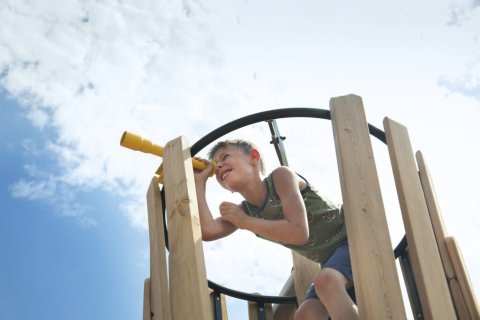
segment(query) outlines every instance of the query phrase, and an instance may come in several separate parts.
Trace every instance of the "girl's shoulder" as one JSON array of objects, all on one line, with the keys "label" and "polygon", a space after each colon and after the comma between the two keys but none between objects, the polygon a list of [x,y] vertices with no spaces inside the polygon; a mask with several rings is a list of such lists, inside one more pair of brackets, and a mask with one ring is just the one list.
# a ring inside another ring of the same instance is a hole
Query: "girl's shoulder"
[{"label": "girl's shoulder", "polygon": [[297,185],[300,191],[306,191],[310,186],[308,182],[305,178],[294,171],[288,167],[282,166],[277,168],[271,172],[267,179],[275,188],[280,188],[283,186],[292,184]]},{"label": "girl's shoulder", "polygon": [[288,167],[284,166],[280,166],[273,170],[269,175],[272,179],[293,178],[294,178],[297,176],[295,172]]}]

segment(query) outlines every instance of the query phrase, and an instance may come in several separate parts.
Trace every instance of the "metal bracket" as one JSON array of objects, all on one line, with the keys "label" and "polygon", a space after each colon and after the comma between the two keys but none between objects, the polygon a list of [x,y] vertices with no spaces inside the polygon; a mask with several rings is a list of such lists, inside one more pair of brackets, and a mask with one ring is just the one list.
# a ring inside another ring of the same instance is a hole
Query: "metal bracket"
[{"label": "metal bracket", "polygon": [[272,136],[272,141],[269,142],[274,145],[275,149],[281,165],[284,166],[288,166],[288,163],[284,146],[283,142],[286,138],[280,135],[279,129],[277,125],[276,120],[267,120]]}]

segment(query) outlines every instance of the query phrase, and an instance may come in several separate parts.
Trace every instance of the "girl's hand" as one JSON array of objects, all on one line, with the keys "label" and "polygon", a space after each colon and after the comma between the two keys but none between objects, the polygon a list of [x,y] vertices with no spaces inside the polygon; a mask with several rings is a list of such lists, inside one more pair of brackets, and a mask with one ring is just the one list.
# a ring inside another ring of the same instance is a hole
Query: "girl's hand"
[{"label": "girl's hand", "polygon": [[241,206],[238,205],[233,203],[227,202],[222,202],[219,207],[219,210],[221,215],[223,219],[233,224],[238,228],[242,228],[244,220],[248,217],[244,212]]},{"label": "girl's hand", "polygon": [[195,159],[206,164],[206,168],[202,170],[196,169],[194,167],[194,172],[195,182],[197,186],[201,185],[205,185],[213,169],[213,166],[211,162],[207,160],[195,157]]}]

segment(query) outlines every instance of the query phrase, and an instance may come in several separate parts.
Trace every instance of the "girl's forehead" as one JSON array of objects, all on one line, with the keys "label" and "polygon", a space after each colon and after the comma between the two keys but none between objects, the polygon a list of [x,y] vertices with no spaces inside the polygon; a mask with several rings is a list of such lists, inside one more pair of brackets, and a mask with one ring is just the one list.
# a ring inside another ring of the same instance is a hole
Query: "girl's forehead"
[{"label": "girl's forehead", "polygon": [[232,145],[227,145],[224,147],[219,148],[217,151],[216,150],[212,158],[213,159],[220,157],[224,154],[230,152],[232,152],[238,149],[236,146]]}]

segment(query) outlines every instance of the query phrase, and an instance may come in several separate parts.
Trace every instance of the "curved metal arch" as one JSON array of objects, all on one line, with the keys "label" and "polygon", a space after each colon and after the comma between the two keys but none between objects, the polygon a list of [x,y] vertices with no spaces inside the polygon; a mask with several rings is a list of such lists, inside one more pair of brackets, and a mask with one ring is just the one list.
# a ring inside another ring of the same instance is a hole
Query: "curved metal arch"
[{"label": "curved metal arch", "polygon": [[[331,120],[330,110],[311,108],[286,108],[282,109],[275,109],[261,112],[246,116],[230,122],[212,131],[196,142],[191,147],[191,153],[193,157],[195,155],[210,143],[226,134],[243,127],[259,122],[284,118],[292,118],[296,117],[311,118],[318,118],[327,120]],[[386,143],[385,133],[381,130],[370,124],[368,124],[370,134],[374,136],[384,143]]]}]

